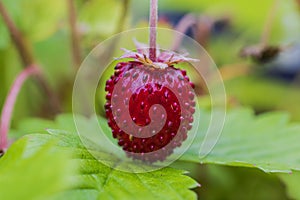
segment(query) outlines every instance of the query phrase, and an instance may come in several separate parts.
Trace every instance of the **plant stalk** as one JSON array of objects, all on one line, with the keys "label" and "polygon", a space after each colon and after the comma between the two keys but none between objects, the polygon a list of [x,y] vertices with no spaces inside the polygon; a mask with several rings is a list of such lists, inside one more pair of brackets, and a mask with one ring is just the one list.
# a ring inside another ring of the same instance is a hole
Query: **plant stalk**
[{"label": "plant stalk", "polygon": [[27,67],[18,75],[13,84],[5,101],[2,111],[0,121],[0,152],[5,152],[8,147],[8,137],[7,137],[11,122],[12,115],[16,100],[19,93],[25,81],[31,76],[40,74],[40,71],[38,67],[34,65],[30,65],[32,66]]},{"label": "plant stalk", "polygon": [[75,65],[76,69],[78,69],[81,63],[81,53],[80,42],[80,38],[77,26],[76,9],[75,10],[74,0],[67,0],[68,7],[69,13],[69,22],[71,35],[72,49],[73,61]]},{"label": "plant stalk", "polygon": [[[0,0],[0,15],[2,16],[3,20],[6,25],[11,36],[12,41],[14,44],[20,56],[24,68],[34,65],[38,67],[35,60],[34,56],[31,50],[28,46],[25,39],[20,30],[19,30],[9,14],[6,9],[2,1]],[[52,108],[50,109],[53,113],[54,114],[60,111],[60,104],[57,96],[52,90],[48,84],[43,74],[39,73],[36,77],[36,80],[38,84],[45,93],[47,96],[49,100],[49,106]]]},{"label": "plant stalk", "polygon": [[7,27],[10,33],[12,40],[14,43],[20,56],[24,66],[28,66],[32,64],[34,62],[34,58],[24,39],[24,37],[22,37],[22,34],[18,29],[12,19],[9,15],[5,7],[4,6],[2,1],[0,1],[0,13],[2,16],[3,20]]},{"label": "plant stalk", "polygon": [[180,20],[178,24],[175,28],[176,31],[180,33],[176,33],[176,35],[174,43],[172,46],[172,51],[176,51],[179,48],[185,33],[189,28],[197,23],[196,17],[195,16],[191,14],[187,14]]},{"label": "plant stalk", "polygon": [[266,47],[269,42],[273,26],[275,21],[276,15],[280,5],[280,1],[278,0],[274,0],[273,4],[267,16],[265,23],[264,28],[262,32],[261,39],[261,45]]},{"label": "plant stalk", "polygon": [[157,30],[158,12],[158,0],[150,0],[150,18],[149,20],[150,30],[149,49],[149,56],[150,60],[154,61],[155,63],[156,59],[156,48],[157,48],[156,44]]}]

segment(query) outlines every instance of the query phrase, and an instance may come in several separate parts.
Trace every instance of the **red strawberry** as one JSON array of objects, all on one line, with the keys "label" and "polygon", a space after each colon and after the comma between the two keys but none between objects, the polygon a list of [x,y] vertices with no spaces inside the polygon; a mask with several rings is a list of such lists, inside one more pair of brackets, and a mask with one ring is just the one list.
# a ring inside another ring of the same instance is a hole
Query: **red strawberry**
[{"label": "red strawberry", "polygon": [[187,60],[183,57],[168,53],[159,54],[156,62],[150,61],[140,49],[137,53],[133,52],[129,52],[123,57],[128,57],[135,58],[135,61],[121,62],[116,65],[114,75],[107,81],[106,86],[107,95],[106,96],[107,101],[105,107],[109,125],[112,130],[113,137],[118,139],[118,143],[126,151],[128,156],[148,162],[163,161],[166,157],[172,153],[174,148],[181,146],[182,142],[187,139],[187,132],[192,128],[193,116],[195,109],[193,85],[186,74],[186,71],[175,68],[174,65],[180,62]]}]

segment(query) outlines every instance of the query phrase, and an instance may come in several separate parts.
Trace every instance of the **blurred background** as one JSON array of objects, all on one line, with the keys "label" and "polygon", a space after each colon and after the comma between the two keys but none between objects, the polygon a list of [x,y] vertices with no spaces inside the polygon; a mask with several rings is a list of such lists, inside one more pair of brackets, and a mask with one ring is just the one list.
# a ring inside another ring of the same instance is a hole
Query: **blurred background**
[{"label": "blurred background", "polygon": [[[228,109],[242,106],[251,107],[257,114],[275,110],[288,112],[294,122],[300,121],[300,0],[248,0],[161,0],[159,8],[159,27],[175,29],[182,31],[197,41],[205,48],[217,65],[224,80],[228,99]],[[26,44],[31,53],[44,72],[46,80],[57,97],[59,104],[60,112],[71,112],[71,94],[74,79],[78,65],[97,44],[115,34],[133,28],[146,27],[148,22],[149,1],[143,0],[76,0],[75,11],[77,40],[74,42],[71,22],[72,18],[68,1],[56,0],[49,1],[43,0],[1,0],[3,4],[24,38]],[[176,163],[175,166],[183,167],[191,172],[191,176],[201,183],[202,187],[196,190],[200,199],[289,199],[285,186],[277,176],[264,173],[256,169],[236,168],[216,166],[204,166]],[[52,119],[57,114],[49,105],[48,98],[37,83],[30,79],[24,86],[17,101],[14,113],[12,126],[16,128],[25,118],[34,116]],[[2,108],[7,94],[14,79],[24,66],[3,19],[0,16],[0,107]],[[79,46],[79,55],[74,58],[74,43]],[[198,97],[207,102],[205,93]],[[203,103],[203,107],[210,104]]]}]

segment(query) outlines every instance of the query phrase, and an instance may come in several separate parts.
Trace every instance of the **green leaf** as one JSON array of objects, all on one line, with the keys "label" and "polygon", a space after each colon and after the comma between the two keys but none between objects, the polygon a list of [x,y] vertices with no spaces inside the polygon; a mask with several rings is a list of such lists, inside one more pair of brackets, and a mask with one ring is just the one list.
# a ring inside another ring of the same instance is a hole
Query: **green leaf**
[{"label": "green leaf", "polygon": [[[201,163],[208,163],[235,166],[258,168],[266,172],[291,172],[291,170],[300,170],[300,159],[298,154],[300,148],[297,142],[300,140],[300,124],[290,124],[288,114],[277,112],[268,113],[257,116],[249,109],[241,108],[232,110],[227,113],[226,122],[219,141],[209,155],[203,158],[199,158],[199,151],[207,129],[211,115],[209,111],[201,110],[200,132],[190,148],[183,156],[180,160]],[[167,187],[176,187],[173,184],[177,179],[188,178],[181,175],[182,171],[177,171],[172,169],[166,168],[159,171],[142,174],[123,173],[117,170],[113,170],[109,167],[95,160],[80,142],[77,135],[51,130],[52,137],[57,137],[60,141],[59,145],[68,148],[74,148],[75,155],[74,158],[79,163],[81,176],[77,176],[78,180],[73,190],[67,192],[67,195],[97,197],[106,197],[110,195],[114,198],[118,198],[120,194],[125,198],[141,197],[141,196],[131,196],[135,185],[139,185],[141,191],[145,192],[149,198],[154,198],[155,194],[164,195],[158,192],[154,185],[162,185],[162,180],[156,177],[164,176],[167,171],[172,172],[172,176],[166,176],[163,180]],[[55,120],[56,127],[66,129],[74,132],[75,130],[71,115],[62,115]],[[186,179],[186,184],[182,192],[187,192],[186,188],[194,187],[195,183],[190,179]],[[122,162],[117,158],[110,161],[122,166]],[[109,128],[103,130],[108,136],[111,135]],[[106,122],[103,118],[98,118],[103,126]],[[88,119],[82,118],[82,123],[88,123]],[[39,142],[47,135],[40,135]],[[169,190],[168,195],[177,196]],[[101,152],[102,157],[107,157],[107,154]],[[107,176],[109,176],[109,182],[105,181]],[[149,190],[156,191],[153,195]],[[145,184],[150,187],[150,190],[146,188]],[[118,193],[112,189],[117,188]],[[111,189],[115,192],[110,194]],[[156,183],[151,186],[152,181]],[[190,193],[192,199],[194,194]],[[94,128],[86,126],[92,130]],[[140,195],[139,193],[135,192],[136,195]],[[81,191],[80,188],[86,188]],[[156,198],[164,198],[162,196]],[[133,168],[133,171],[138,170]]]},{"label": "green leaf", "polygon": [[[199,153],[211,116],[210,112],[202,110],[200,115],[201,119],[195,119],[200,121],[200,131],[191,146],[180,160],[202,163],[209,163],[233,166],[240,166],[258,168],[267,172],[289,172],[292,170],[300,170],[300,159],[298,155],[300,147],[295,141],[300,141],[300,124],[289,124],[289,115],[279,112],[272,112],[256,116],[250,109],[240,108],[227,112],[226,121],[222,132],[218,142],[209,155],[204,158],[199,158]],[[73,120],[72,115],[62,115],[57,118],[55,124],[55,128],[68,130],[74,132],[76,131]],[[105,127],[104,132],[112,140],[110,129],[107,127],[105,119],[99,118],[100,123]],[[82,123],[88,124],[88,120],[82,117]],[[87,131],[97,130],[91,127],[87,126]]]},{"label": "green leaf", "polygon": [[54,140],[49,140],[42,146],[32,145],[40,143],[36,139],[36,135],[31,135],[23,138],[12,145],[4,156],[0,160],[0,195],[1,199],[11,200],[16,199],[32,200],[33,199],[45,199],[65,190],[69,183],[69,177],[73,170],[71,164],[67,159],[70,155],[66,152],[58,151],[53,145],[57,142]]},{"label": "green leaf", "polygon": [[81,9],[80,7],[79,20],[83,27],[91,34],[97,34],[101,33],[102,35],[107,36],[114,33],[116,29],[118,24],[117,24],[121,14],[122,6],[121,1],[115,0],[91,0],[82,5]]},{"label": "green leaf", "polygon": [[[289,112],[293,120],[300,120],[300,110],[299,103],[300,99],[299,86],[292,86],[287,83],[270,79],[263,77],[252,75],[248,75],[226,81],[225,83],[227,90],[227,94],[237,99],[243,105],[250,106],[256,110],[260,112],[268,110],[285,110]],[[266,98],[266,90],[268,95],[268,98]]]},{"label": "green leaf", "polygon": [[[195,199],[196,195],[187,188],[193,188],[197,185],[196,182],[187,176],[183,175],[183,171],[170,168],[165,168],[157,171],[144,173],[128,173],[111,168],[95,159],[84,147],[77,136],[73,134],[60,131],[55,131],[51,130],[52,136],[57,137],[60,141],[59,145],[68,148],[72,148],[74,152],[74,159],[79,167],[79,174],[74,178],[73,189],[57,197],[62,199],[76,197],[76,199]],[[111,158],[114,166],[126,164],[117,159]],[[140,166],[129,165],[133,171],[139,170],[138,167],[144,167]],[[109,154],[98,152],[102,157],[109,158]],[[41,135],[40,141],[47,135]]]},{"label": "green leaf", "polygon": [[[57,199],[196,199],[196,194],[189,189],[198,185],[194,180],[184,174],[184,171],[171,168],[165,168],[155,171],[144,173],[132,173],[120,171],[110,167],[95,159],[90,153],[90,151],[97,151],[100,147],[89,151],[85,148],[77,134],[72,114],[65,114],[56,118],[54,127],[65,130],[49,130],[49,134],[40,134],[34,136],[38,144],[32,146],[37,146],[45,144],[50,140],[54,139],[58,141],[59,149],[69,149],[73,151],[72,161],[78,168],[77,175],[73,177],[73,181],[70,189],[56,196]],[[117,158],[114,158],[111,154],[100,152],[95,152],[104,159],[108,159],[113,166],[122,168],[123,165],[132,172],[139,171],[145,168],[149,169],[149,166],[129,164]],[[26,120],[22,126],[27,128],[30,123],[33,127],[31,129],[36,131],[38,128],[45,129],[34,125],[34,119]],[[93,127],[89,127],[89,120],[81,116],[81,124],[86,124],[87,130],[93,131]],[[99,118],[102,125],[106,124],[106,120]],[[105,129],[105,132],[111,135],[109,129]],[[48,121],[44,121],[43,124],[48,126]],[[41,120],[36,121],[41,123]]]},{"label": "green leaf", "polygon": [[200,130],[199,137],[197,137],[190,148],[181,159],[187,161],[202,163],[209,163],[233,166],[238,166],[258,168],[266,172],[289,172],[292,170],[300,170],[300,159],[299,155],[300,147],[297,141],[300,141],[300,124],[288,124],[289,118],[287,114],[278,112],[273,112],[255,116],[253,112],[249,109],[235,109],[227,113],[225,125],[220,137],[215,147],[206,157],[202,158],[199,157],[199,151],[205,134],[203,131],[207,130],[210,118],[210,112],[202,111],[201,116],[200,123]]},{"label": "green leaf", "polygon": [[[38,41],[45,39],[54,33],[58,29],[59,25],[59,21],[65,17],[66,9],[66,2],[59,0],[46,1],[42,0],[20,0],[16,3],[15,1],[7,0],[3,0],[3,2],[10,15],[22,33],[33,42]],[[2,19],[0,19],[0,37],[1,35],[0,44],[0,48],[5,46],[9,44],[7,40],[9,41],[7,37],[8,35],[7,30],[4,25]],[[3,35],[5,37],[1,40]]]},{"label": "green leaf", "polygon": [[239,199],[246,200],[288,200],[285,186],[276,174],[270,173],[266,173],[256,168],[234,167],[223,166],[217,165],[198,165],[192,177],[197,177],[201,182],[202,187],[196,190],[201,195],[201,199],[210,200],[235,200]]},{"label": "green leaf", "polygon": [[300,172],[294,171],[292,173],[288,174],[280,174],[279,176],[286,185],[287,189],[287,192],[292,199],[300,199],[299,181],[300,179]]},{"label": "green leaf", "polygon": [[[200,120],[200,131],[190,147],[180,160],[201,163],[209,163],[233,166],[241,166],[245,167],[258,168],[266,172],[289,172],[292,170],[300,170],[300,158],[298,154],[300,147],[297,143],[300,139],[300,125],[295,123],[290,125],[289,121],[289,117],[286,113],[276,112],[267,113],[255,116],[251,109],[241,108],[228,111],[224,127],[220,137],[216,145],[209,155],[204,158],[199,158],[199,152],[207,130],[211,117],[211,113],[201,109],[200,119],[195,119],[195,121]],[[55,123],[56,128],[68,130],[74,132],[76,131],[73,120],[72,115],[62,115],[57,118]],[[104,132],[112,140],[110,129],[106,126],[106,120],[100,117],[99,119],[101,126],[105,126]],[[90,126],[89,128],[87,119],[82,118],[82,123],[87,125],[87,131],[97,130]],[[176,154],[180,152],[175,150]]]},{"label": "green leaf", "polygon": [[[60,94],[64,94],[65,97],[68,97],[68,90],[71,90],[72,86],[73,86],[73,81],[70,81],[72,84],[68,82],[71,77],[73,78],[73,67],[72,58],[70,48],[70,36],[68,32],[63,31],[59,31],[53,35],[45,40],[35,43],[34,48],[34,52],[36,56],[42,64],[41,66],[44,70],[45,75],[51,86],[57,90]],[[68,100],[69,102],[72,100]]]}]

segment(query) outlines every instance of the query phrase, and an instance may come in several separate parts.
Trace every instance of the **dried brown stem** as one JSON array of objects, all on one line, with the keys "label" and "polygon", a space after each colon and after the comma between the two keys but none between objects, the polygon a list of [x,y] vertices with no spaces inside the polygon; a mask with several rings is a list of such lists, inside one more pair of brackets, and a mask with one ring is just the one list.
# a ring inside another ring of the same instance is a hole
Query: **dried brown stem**
[{"label": "dried brown stem", "polygon": [[[26,68],[33,65],[38,66],[35,61],[34,56],[31,50],[28,46],[24,37],[20,31],[17,27],[7,11],[2,1],[0,0],[0,15],[2,16],[3,20],[6,25],[11,36],[11,38],[20,56],[24,68]],[[60,111],[60,104],[57,96],[56,95],[49,86],[45,78],[41,72],[36,78],[37,81],[39,85],[46,94],[48,96],[49,102],[51,109],[48,110],[50,110],[54,113],[56,113]]]},{"label": "dried brown stem", "polygon": [[0,14],[2,15],[4,22],[6,25],[10,33],[12,40],[14,43],[16,47],[24,65],[24,66],[28,66],[34,63],[34,58],[23,37],[22,38],[22,34],[18,29],[9,15],[2,2],[1,0],[0,3]]},{"label": "dried brown stem", "polygon": [[298,4],[299,10],[300,8],[300,0],[296,0],[296,3]]},{"label": "dried brown stem", "polygon": [[76,67],[76,69],[78,69],[81,63],[81,56],[80,39],[79,30],[78,32],[77,25],[76,9],[75,7],[74,0],[67,0],[68,7],[69,13],[69,21],[71,36],[72,49],[73,61]]}]

